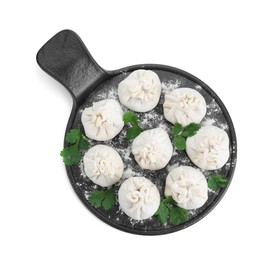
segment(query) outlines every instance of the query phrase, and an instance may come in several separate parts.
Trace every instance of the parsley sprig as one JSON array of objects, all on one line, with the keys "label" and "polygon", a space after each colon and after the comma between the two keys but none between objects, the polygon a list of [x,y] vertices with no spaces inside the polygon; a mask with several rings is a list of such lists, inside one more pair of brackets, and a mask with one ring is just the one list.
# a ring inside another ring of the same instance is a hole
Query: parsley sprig
[{"label": "parsley sprig", "polygon": [[71,129],[66,135],[65,140],[71,145],[69,146],[64,148],[60,153],[60,154],[63,158],[65,165],[73,165],[79,163],[81,159],[81,155],[80,150],[87,150],[89,147],[89,143],[85,136],[83,135],[79,129]]},{"label": "parsley sprig", "polygon": [[113,186],[113,188],[105,190],[96,190],[91,193],[88,199],[91,204],[95,207],[97,208],[101,207],[105,210],[107,210],[111,209],[116,202],[115,188]]},{"label": "parsley sprig", "polygon": [[188,211],[177,206],[177,203],[173,200],[172,196],[168,196],[160,202],[160,206],[155,214],[157,220],[163,224],[167,223],[169,218],[169,222],[174,225],[178,225],[187,221],[188,221],[189,217],[188,215],[189,215]]},{"label": "parsley sprig", "polygon": [[132,126],[127,129],[126,139],[130,141],[136,138],[143,130],[139,125],[140,121],[137,116],[133,111],[127,111],[123,116],[123,120],[126,125],[128,123]]},{"label": "parsley sprig", "polygon": [[200,128],[201,128],[200,124],[192,123],[185,127],[178,123],[177,123],[173,126],[172,130],[173,138],[173,142],[177,150],[185,150],[186,148],[186,138],[195,135]]},{"label": "parsley sprig", "polygon": [[229,181],[228,179],[218,174],[217,175],[211,176],[208,178],[208,186],[211,190],[215,191],[219,189],[220,188],[226,188],[227,184],[228,186]]}]

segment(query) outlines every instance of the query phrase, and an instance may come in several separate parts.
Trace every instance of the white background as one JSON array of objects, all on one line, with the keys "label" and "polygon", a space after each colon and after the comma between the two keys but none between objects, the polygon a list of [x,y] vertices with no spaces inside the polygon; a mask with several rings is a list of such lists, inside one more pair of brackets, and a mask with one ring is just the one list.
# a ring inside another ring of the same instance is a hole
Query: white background
[{"label": "white background", "polygon": [[[276,24],[274,1],[221,1],[149,1],[71,1],[67,0],[23,1],[2,1],[0,19],[1,37],[0,44],[1,98],[0,103],[1,125],[0,236],[0,259],[95,259],[96,255],[105,259],[166,259],[212,259],[216,258],[231,259],[248,259],[252,258],[275,259],[275,185],[276,181],[275,162],[275,120]],[[67,28],[75,31],[80,35],[95,59],[103,68],[111,70],[134,64],[145,63],[156,63],[170,65],[188,71],[208,84],[221,98],[231,114],[236,130],[238,141],[238,161],[234,178],[226,195],[216,208],[205,218],[189,228],[169,235],[149,237],[128,234],[110,227],[93,216],[81,203],[71,188],[59,153],[63,146],[64,132],[73,101],[65,89],[42,71],[36,64],[35,56],[40,47],[51,37],[59,31]]]}]

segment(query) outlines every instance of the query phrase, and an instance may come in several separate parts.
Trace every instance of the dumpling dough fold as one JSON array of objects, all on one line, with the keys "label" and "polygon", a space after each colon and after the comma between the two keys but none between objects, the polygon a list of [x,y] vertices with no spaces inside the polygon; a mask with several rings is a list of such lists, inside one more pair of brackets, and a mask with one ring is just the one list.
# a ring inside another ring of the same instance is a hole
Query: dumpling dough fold
[{"label": "dumpling dough fold", "polygon": [[165,98],[163,106],[164,111],[164,115],[167,120],[173,124],[179,123],[184,127],[192,123],[200,123],[206,113],[206,104],[205,100],[201,94],[197,91],[193,89],[189,88],[179,88],[174,90],[170,93],[165,95]]},{"label": "dumpling dough fold", "polygon": [[180,166],[170,171],[166,179],[165,192],[165,196],[172,196],[177,203],[179,207],[189,210],[198,208],[204,205],[208,198],[208,187],[206,179],[204,175],[198,170],[192,167],[188,166]]},{"label": "dumpling dough fold", "polygon": [[191,137],[187,138],[186,143],[186,150],[187,154],[193,163],[200,168],[207,170],[215,170],[221,168],[228,161],[229,155],[229,137],[225,131],[215,126],[203,126],[197,133],[197,134]]},{"label": "dumpling dough fold", "polygon": [[114,184],[119,181],[122,176],[124,167],[123,162],[118,152],[114,149],[108,146],[104,145],[95,145],[86,152],[83,159],[84,165],[84,170],[87,177],[91,179],[94,183],[103,187],[108,187]]},{"label": "dumpling dough fold", "polygon": [[154,170],[158,170],[164,168],[172,157],[173,149],[170,139],[166,131],[161,128],[156,128],[144,131],[135,138],[132,145],[132,152],[137,162],[141,168],[145,169]]},{"label": "dumpling dough fold", "polygon": [[90,138],[98,141],[102,141],[109,140],[115,137],[122,129],[124,125],[123,118],[122,120],[123,115],[123,111],[120,105],[116,100],[110,99],[105,99],[94,103],[93,106],[84,109],[81,118],[82,124],[83,124],[86,136]]},{"label": "dumpling dough fold", "polygon": [[121,208],[125,213],[127,215],[132,218],[136,220],[141,220],[146,219],[154,215],[158,208],[160,203],[160,195],[158,190],[156,186],[148,179],[144,177],[131,177],[124,181],[121,186],[118,192],[118,196],[119,204]]},{"label": "dumpling dough fold", "polygon": [[144,70],[140,69],[132,72],[128,77],[119,83],[118,88],[118,95],[121,103],[128,108],[136,112],[146,112],[151,110],[156,107],[159,101],[161,93],[161,83],[157,74],[150,70]]}]

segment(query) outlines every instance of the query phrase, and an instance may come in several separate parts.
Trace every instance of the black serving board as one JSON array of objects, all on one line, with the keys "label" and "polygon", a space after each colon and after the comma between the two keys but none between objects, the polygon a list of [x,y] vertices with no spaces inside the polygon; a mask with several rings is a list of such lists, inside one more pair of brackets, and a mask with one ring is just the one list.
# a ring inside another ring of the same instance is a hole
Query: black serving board
[{"label": "black serving board", "polygon": [[[71,93],[74,103],[66,130],[66,134],[72,128],[79,128],[84,132],[81,122],[81,115],[84,108],[91,106],[95,102],[107,98],[112,98],[118,100],[117,85],[133,71],[139,69],[148,69],[157,73],[162,83],[162,93],[159,103],[155,109],[149,112],[138,114],[144,129],[159,127],[166,129],[171,138],[172,125],[164,119],[163,110],[164,94],[182,86],[192,88],[200,92],[206,100],[207,108],[207,114],[201,123],[206,125],[213,124],[223,129],[229,134],[230,144],[230,158],[223,168],[219,170],[221,175],[227,177],[231,181],[235,169],[237,154],[237,147],[234,126],[227,110],[222,102],[212,89],[200,80],[187,72],[169,66],[150,64],[136,65],[113,71],[107,71],[101,68],[94,60],[77,34],[69,30],[64,30],[55,35],[40,49],[37,55],[37,61],[42,69],[61,83]],[[209,190],[209,198],[205,205],[198,209],[189,211],[190,217],[189,221],[176,226],[169,224],[164,225],[158,222],[154,216],[142,221],[137,221],[130,218],[120,210],[118,203],[110,210],[106,211],[100,208],[93,207],[88,200],[89,194],[96,189],[102,189],[96,185],[85,175],[82,161],[79,165],[66,166],[67,173],[73,188],[84,205],[99,218],[108,224],[118,229],[132,233],[144,235],[157,235],[169,233],[183,229],[195,223],[208,214],[217,204],[228,189],[220,189],[215,192]],[[123,178],[115,186],[117,192],[124,179],[131,176],[144,176],[150,179],[158,188],[162,199],[164,196],[165,180],[169,170],[180,165],[187,165],[195,167],[184,151],[175,151],[166,168],[156,171],[142,170],[131,155],[131,144],[125,139],[126,127],[124,127],[120,134],[110,141],[98,142],[91,139],[91,146],[101,143],[115,148],[121,156],[125,167]],[[202,171],[206,178],[210,172]]]}]

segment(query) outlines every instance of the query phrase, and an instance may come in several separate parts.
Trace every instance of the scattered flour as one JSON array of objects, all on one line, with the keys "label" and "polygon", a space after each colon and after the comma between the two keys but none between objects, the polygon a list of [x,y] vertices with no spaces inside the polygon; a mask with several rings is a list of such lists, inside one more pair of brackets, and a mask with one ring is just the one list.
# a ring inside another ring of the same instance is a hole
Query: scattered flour
[{"label": "scattered flour", "polygon": [[228,124],[220,124],[220,126],[219,127],[224,130],[228,130],[229,128]]},{"label": "scattered flour", "polygon": [[172,165],[168,165],[166,168],[167,171],[169,172],[178,167],[179,165],[179,163],[176,163]]},{"label": "scattered flour", "polygon": [[123,180],[127,179],[131,177],[141,176],[141,173],[138,173],[134,171],[130,168],[128,168],[123,172],[122,179]]},{"label": "scattered flour", "polygon": [[91,192],[89,191],[84,191],[84,195],[87,200],[88,200]]},{"label": "scattered flour", "polygon": [[86,175],[84,169],[84,164],[82,159],[81,162],[79,164],[80,173],[81,177],[86,178]]},{"label": "scattered flour", "polygon": [[[181,164],[184,165],[190,164],[190,158],[189,160],[188,156],[182,156],[182,158],[180,160]],[[184,155],[186,155],[185,153]]]},{"label": "scattered flour", "polygon": [[205,177],[207,177],[209,173],[208,170],[203,169],[199,169]]},{"label": "scattered flour", "polygon": [[173,156],[179,155],[178,154],[178,153],[176,149],[174,147],[173,150]]},{"label": "scattered flour", "polygon": [[221,109],[214,99],[212,99],[212,101],[208,104],[207,105],[207,114],[208,116],[217,114],[218,113],[222,113]]},{"label": "scattered flour", "polygon": [[139,124],[141,125],[143,129],[151,129],[157,126],[157,123],[160,122],[160,123],[164,121],[164,117],[159,114],[154,110],[152,110],[143,114],[141,123]]},{"label": "scattered flour", "polygon": [[203,126],[207,126],[214,125],[216,121],[215,120],[214,118],[207,118],[203,120],[202,123]]},{"label": "scattered flour", "polygon": [[180,87],[181,83],[181,81],[179,81],[178,79],[174,81],[173,80],[162,82],[161,89],[162,87],[162,92],[166,94],[171,92],[176,89]]},{"label": "scattered flour", "polygon": [[225,167],[225,170],[229,170],[230,166],[231,166],[230,162],[227,162],[224,167]]},{"label": "scattered flour", "polygon": [[[116,185],[118,188],[125,179],[136,176],[144,176],[152,180],[159,190],[161,197],[164,196],[164,181],[169,171],[170,171],[181,165],[193,165],[184,151],[182,155],[174,149],[170,164],[162,171],[158,172],[141,169],[137,164],[131,153],[131,144],[126,145],[126,127],[124,127],[118,137],[110,141],[100,142],[89,140],[91,146],[100,143],[113,147],[120,155],[126,168],[121,179]],[[149,129],[159,127],[167,131],[170,136],[172,125],[164,119],[162,110],[162,106],[164,99],[164,95],[184,85],[180,80],[169,80],[162,82],[162,91],[159,104],[157,108],[145,113],[137,113],[141,120],[140,125],[145,129]],[[222,121],[218,121],[218,115],[222,114],[221,109],[213,98],[207,105],[207,113],[201,124],[204,125],[216,125],[224,130],[228,130],[228,124]],[[84,197],[88,200],[92,188],[93,190],[101,188],[98,186],[93,184],[84,172],[83,160],[79,163],[80,175],[80,179],[76,184],[82,191]],[[98,92],[96,96],[91,96],[91,100],[93,103],[107,98],[111,98],[119,101],[116,83],[107,91],[102,90]],[[153,217],[144,221],[139,221],[128,218],[129,225],[140,229],[142,225],[145,225],[144,229],[153,222]],[[123,211],[118,206],[114,220],[125,225],[126,217]],[[235,165],[235,162],[230,162],[225,165],[225,171],[229,170],[231,165]],[[189,214],[193,217],[197,215],[198,210],[190,210]],[[207,177],[209,172],[202,169],[202,173]],[[196,84],[195,89],[201,91],[202,87]],[[124,112],[128,110],[126,107],[122,106]],[[210,190],[209,189],[210,194],[218,194]],[[164,228],[171,225],[166,223],[163,227]],[[105,215],[110,219],[115,216]],[[125,76],[129,73],[122,72]],[[82,113],[83,109],[82,109],[77,112]],[[157,177],[159,173],[161,177]]]},{"label": "scattered flour", "polygon": [[167,124],[163,122],[162,122],[156,127],[164,129],[166,131],[168,132],[166,133],[170,133],[171,129],[169,128],[168,124]]},{"label": "scattered flour", "polygon": [[109,91],[102,91],[94,98],[95,102],[98,101],[105,99],[114,99],[118,101],[119,101],[118,95],[117,86],[113,86],[111,87],[110,87]]},{"label": "scattered flour", "polygon": [[130,157],[131,151],[131,147],[130,145],[126,148],[119,148],[113,147],[120,155],[122,159],[125,163],[128,161],[129,161],[133,160]]}]

